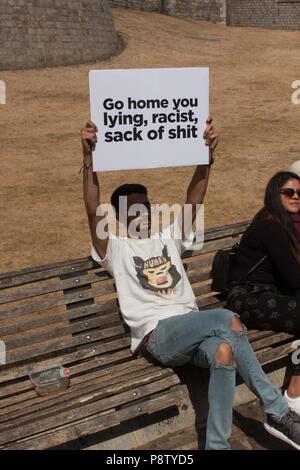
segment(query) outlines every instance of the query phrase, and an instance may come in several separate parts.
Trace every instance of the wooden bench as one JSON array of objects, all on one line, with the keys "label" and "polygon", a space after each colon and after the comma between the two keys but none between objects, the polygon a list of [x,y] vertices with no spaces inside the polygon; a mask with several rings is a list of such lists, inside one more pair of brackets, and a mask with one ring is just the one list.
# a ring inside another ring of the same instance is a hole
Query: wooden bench
[{"label": "wooden bench", "polygon": [[[118,449],[151,448],[151,441],[178,443],[178,434],[188,449],[186,432],[184,439],[183,431],[195,425],[195,415],[188,381],[181,378],[177,371],[152,364],[142,357],[132,357],[130,350],[130,335],[120,316],[113,279],[88,257],[0,275],[0,339],[5,342],[7,351],[6,364],[0,367],[0,449],[90,448]],[[200,309],[223,306],[223,299],[211,290],[211,261],[216,250],[229,247],[239,240],[248,223],[238,224],[207,230],[204,247],[193,246],[193,250],[184,254],[184,264],[193,287]],[[284,333],[249,331],[249,338],[260,362],[268,369],[277,385],[282,385],[284,362],[291,349],[292,336]],[[71,372],[70,387],[56,396],[40,397],[35,391],[28,375],[29,371],[37,366],[58,363],[68,367]],[[251,400],[241,385],[237,395],[237,404]]]}]

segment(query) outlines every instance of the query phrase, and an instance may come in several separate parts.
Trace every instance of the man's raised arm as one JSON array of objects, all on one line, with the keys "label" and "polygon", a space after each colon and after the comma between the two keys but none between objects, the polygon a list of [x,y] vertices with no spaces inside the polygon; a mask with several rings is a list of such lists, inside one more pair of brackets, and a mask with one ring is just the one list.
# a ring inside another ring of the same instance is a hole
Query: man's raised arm
[{"label": "man's raised arm", "polygon": [[103,216],[97,216],[97,209],[100,204],[100,191],[97,173],[93,173],[93,163],[92,152],[97,142],[97,135],[98,129],[90,120],[81,131],[81,137],[83,152],[83,165],[82,169],[83,175],[83,192],[85,205],[88,218],[91,235],[93,244],[100,257],[103,259],[106,254],[108,239],[99,239],[96,232],[97,225],[103,218]]},{"label": "man's raised arm", "polygon": [[197,205],[202,204],[205,196],[208,184],[210,169],[211,166],[214,161],[214,151],[217,146],[219,140],[219,136],[217,131],[212,122],[212,118],[208,118],[207,123],[206,121],[207,126],[204,133],[203,137],[207,146],[209,146],[209,165],[198,165],[188,187],[187,194],[186,204],[191,205],[192,215],[192,219],[188,225],[188,227],[184,226],[185,221],[183,216],[182,230],[183,238],[191,231],[192,225],[195,220],[197,212]]}]

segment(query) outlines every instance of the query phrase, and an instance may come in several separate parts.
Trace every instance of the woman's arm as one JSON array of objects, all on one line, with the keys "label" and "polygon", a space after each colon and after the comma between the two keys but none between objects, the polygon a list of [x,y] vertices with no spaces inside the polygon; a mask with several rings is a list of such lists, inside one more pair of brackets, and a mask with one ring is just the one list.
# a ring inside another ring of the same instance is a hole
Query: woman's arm
[{"label": "woman's arm", "polygon": [[267,220],[262,229],[263,244],[268,255],[270,261],[275,271],[285,284],[294,290],[300,289],[300,266],[294,255],[288,235],[278,222],[270,220]]}]

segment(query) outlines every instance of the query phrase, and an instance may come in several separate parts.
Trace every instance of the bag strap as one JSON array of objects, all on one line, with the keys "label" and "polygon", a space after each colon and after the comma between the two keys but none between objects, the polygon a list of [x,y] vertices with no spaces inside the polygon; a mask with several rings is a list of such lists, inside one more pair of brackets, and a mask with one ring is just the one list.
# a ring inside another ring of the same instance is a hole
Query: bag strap
[{"label": "bag strap", "polygon": [[254,267],[252,267],[244,277],[242,280],[244,280],[258,268],[268,257],[266,254],[260,261],[258,261]]},{"label": "bag strap", "polygon": [[266,255],[261,259],[247,272],[245,276],[239,280],[237,281],[235,281],[231,284],[239,284],[239,283],[244,281],[260,266],[268,257],[268,255]]}]

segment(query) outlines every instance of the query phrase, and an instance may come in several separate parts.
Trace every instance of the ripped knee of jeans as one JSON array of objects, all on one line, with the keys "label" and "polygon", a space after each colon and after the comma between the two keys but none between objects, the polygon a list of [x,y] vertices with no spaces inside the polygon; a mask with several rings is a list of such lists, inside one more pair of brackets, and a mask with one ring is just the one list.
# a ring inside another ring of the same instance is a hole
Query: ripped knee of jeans
[{"label": "ripped knee of jeans", "polygon": [[231,321],[231,329],[234,333],[241,334],[246,334],[247,330],[245,326],[241,322],[238,315],[235,313],[234,312]]},{"label": "ripped knee of jeans", "polygon": [[217,368],[222,368],[235,369],[235,364],[234,357],[233,348],[231,344],[226,342],[222,342],[218,347],[215,353],[214,360],[214,367]]}]

